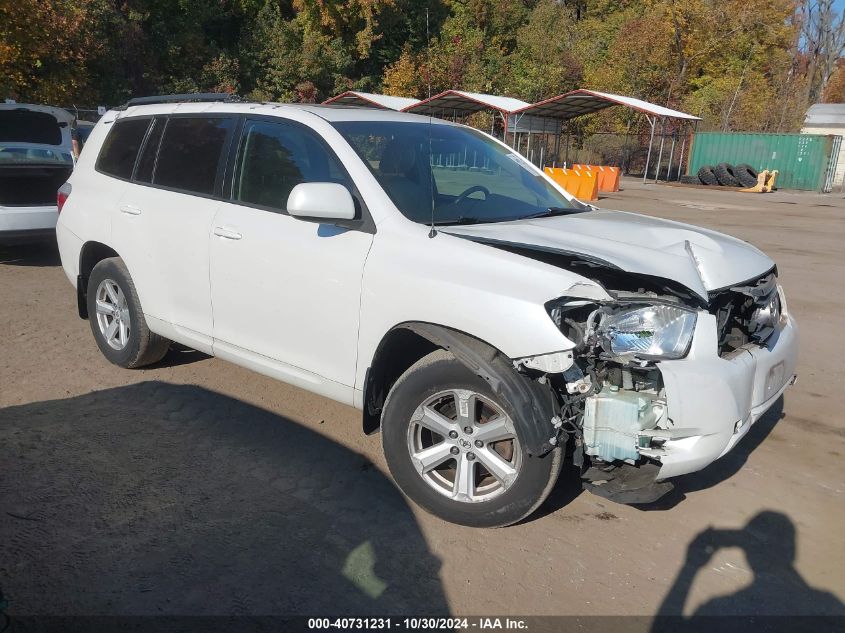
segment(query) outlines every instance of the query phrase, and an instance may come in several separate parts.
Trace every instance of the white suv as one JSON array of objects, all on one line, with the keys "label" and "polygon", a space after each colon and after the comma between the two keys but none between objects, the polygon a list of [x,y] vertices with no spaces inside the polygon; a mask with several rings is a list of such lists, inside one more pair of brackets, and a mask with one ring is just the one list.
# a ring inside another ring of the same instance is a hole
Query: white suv
[{"label": "white suv", "polygon": [[591,491],[624,502],[652,501],[672,486],[666,479],[703,468],[731,449],[795,378],[797,335],[771,260],[748,243],[711,231],[635,214],[601,210],[578,202],[506,145],[470,127],[395,112],[306,105],[215,102],[131,104],[107,114],[95,128],[68,184],[57,230],[63,267],[77,290],[80,317],[89,318],[96,343],[108,360],[127,369],[160,361],[172,340],[363,410],[363,432],[380,431],[387,462],[398,485],[420,506],[450,521],[479,527],[513,524],[537,509],[553,487],[567,449]]}]

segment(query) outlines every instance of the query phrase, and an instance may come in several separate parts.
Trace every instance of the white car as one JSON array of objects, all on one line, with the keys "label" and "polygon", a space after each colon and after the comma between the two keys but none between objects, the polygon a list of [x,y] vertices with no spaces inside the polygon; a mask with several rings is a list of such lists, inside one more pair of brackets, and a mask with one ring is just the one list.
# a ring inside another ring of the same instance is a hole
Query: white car
[{"label": "white car", "polygon": [[656,498],[672,486],[666,479],[702,469],[730,450],[794,379],[798,336],[771,259],[749,244],[712,231],[635,214],[602,210],[578,202],[506,145],[472,128],[413,115],[356,108],[223,102],[171,103],[165,100],[107,113],[95,128],[68,184],[57,230],[62,263],[101,352],[118,366],[134,368],[161,360],[172,340],[360,409],[364,433],[380,431],[387,462],[395,481],[418,505],[447,520],[471,526],[502,526],[518,521],[539,507],[554,485],[567,449],[590,490],[621,502],[645,502]]},{"label": "white car", "polygon": [[65,110],[48,106],[8,103],[0,103],[0,244],[18,243],[54,237],[57,218],[57,190],[68,178],[73,168],[71,128],[74,117]]}]

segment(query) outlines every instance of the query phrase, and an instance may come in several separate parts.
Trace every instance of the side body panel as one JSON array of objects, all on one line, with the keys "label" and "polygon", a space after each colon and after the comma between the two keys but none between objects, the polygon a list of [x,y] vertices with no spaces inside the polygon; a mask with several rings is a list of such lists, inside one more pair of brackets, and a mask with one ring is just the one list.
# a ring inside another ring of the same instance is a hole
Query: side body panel
[{"label": "side body panel", "polygon": [[230,203],[221,203],[211,236],[211,286],[214,309],[214,353],[228,344],[351,387],[354,383],[362,271],[373,236],[369,233],[301,220],[288,215]]},{"label": "side body panel", "polygon": [[211,199],[129,183],[120,201],[111,212],[113,231],[113,247],[123,258],[133,277],[145,314],[172,324],[176,331],[183,331],[185,338],[205,352],[210,351],[212,328],[212,314],[209,278],[209,238],[212,222],[219,203]]}]

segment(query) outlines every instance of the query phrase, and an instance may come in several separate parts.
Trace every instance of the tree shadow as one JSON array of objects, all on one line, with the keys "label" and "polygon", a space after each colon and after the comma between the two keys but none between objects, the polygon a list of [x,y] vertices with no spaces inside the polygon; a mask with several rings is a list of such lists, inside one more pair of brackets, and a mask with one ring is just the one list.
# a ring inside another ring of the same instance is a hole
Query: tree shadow
[{"label": "tree shadow", "polygon": [[37,267],[52,267],[61,265],[58,247],[55,238],[30,244],[4,245],[0,244],[0,265],[26,266]]},{"label": "tree shadow", "polygon": [[0,569],[0,580],[12,615],[301,615],[448,614],[448,605],[439,578],[440,562],[429,548],[405,500],[388,479],[364,457],[286,418],[203,388],[151,381],[82,396],[0,409]]},{"label": "tree shadow", "polygon": [[[660,606],[652,629],[653,633],[660,633],[679,630],[678,625],[699,622],[704,630],[713,630],[717,622],[695,619],[703,616],[772,616],[770,621],[758,622],[754,630],[836,630],[841,626],[845,612],[845,605],[832,593],[810,587],[794,567],[796,548],[796,529],[791,520],[783,512],[763,511],[754,516],[741,530],[731,530],[708,528],[697,535],[689,545],[685,561],[669,591]],[[699,607],[690,620],[681,617],[696,575],[720,548],[741,547],[754,576],[751,584],[735,593],[714,598]],[[783,616],[814,616],[804,622]],[[732,624],[720,618],[717,629],[724,631],[724,625]],[[738,620],[734,624],[747,630],[748,621]],[[691,630],[687,625],[680,630]]]}]

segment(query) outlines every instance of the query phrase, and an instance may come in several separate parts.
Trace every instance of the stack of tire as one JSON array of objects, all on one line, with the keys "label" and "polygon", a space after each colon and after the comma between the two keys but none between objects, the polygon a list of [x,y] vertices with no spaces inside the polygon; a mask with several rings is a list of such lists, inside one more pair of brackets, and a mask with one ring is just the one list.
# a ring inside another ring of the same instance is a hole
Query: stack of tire
[{"label": "stack of tire", "polygon": [[681,182],[687,184],[732,187],[742,187],[747,188],[754,187],[757,183],[758,172],[748,164],[741,164],[733,165],[723,162],[715,166],[707,165],[701,167],[695,175],[685,175],[681,177]]}]

